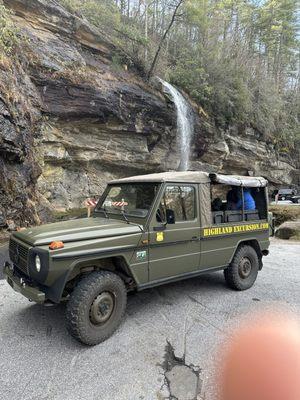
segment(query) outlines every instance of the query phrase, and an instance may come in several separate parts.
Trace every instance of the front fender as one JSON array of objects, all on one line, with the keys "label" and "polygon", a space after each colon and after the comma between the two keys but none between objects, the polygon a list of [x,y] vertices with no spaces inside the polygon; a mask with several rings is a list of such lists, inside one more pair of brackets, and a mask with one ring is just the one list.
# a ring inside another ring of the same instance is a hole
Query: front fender
[{"label": "front fender", "polygon": [[46,299],[48,299],[55,303],[59,303],[61,301],[63,292],[68,279],[68,271],[66,271],[49,287],[44,287],[43,290],[45,294]]},{"label": "front fender", "polygon": [[[60,269],[59,264],[64,271],[49,287],[44,288],[45,293],[47,298],[53,302],[58,303],[61,301],[64,289],[68,281],[76,277],[80,273],[80,269],[85,266],[103,266],[102,261],[111,257],[123,257],[129,266],[129,261],[136,247],[134,244],[129,246],[120,246],[116,248],[103,249],[99,250],[75,251],[63,254],[57,254],[52,257],[52,263],[56,270]],[[66,269],[66,261],[68,261],[68,265]]]}]

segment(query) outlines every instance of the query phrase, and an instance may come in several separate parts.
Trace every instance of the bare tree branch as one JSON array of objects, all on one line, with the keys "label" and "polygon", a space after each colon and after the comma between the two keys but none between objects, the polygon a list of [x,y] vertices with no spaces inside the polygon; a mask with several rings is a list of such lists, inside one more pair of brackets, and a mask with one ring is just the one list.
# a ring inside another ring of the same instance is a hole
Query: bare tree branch
[{"label": "bare tree branch", "polygon": [[178,10],[185,0],[179,0],[174,9],[174,11],[171,20],[162,37],[159,44],[153,60],[147,76],[148,80],[150,79],[154,72],[160,53],[161,49],[165,40],[175,21],[177,16]]}]

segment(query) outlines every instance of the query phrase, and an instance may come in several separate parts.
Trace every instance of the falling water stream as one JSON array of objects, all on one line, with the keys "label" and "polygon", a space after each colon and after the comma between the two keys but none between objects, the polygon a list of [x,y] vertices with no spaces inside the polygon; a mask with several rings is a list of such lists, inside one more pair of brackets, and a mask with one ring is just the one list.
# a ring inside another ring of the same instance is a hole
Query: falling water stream
[{"label": "falling water stream", "polygon": [[187,101],[179,91],[169,83],[164,81],[161,78],[160,80],[166,90],[171,96],[176,108],[177,114],[177,133],[179,138],[180,144],[180,158],[179,171],[185,171],[188,169],[189,165],[190,152],[191,140],[193,132],[193,119],[190,106]]}]

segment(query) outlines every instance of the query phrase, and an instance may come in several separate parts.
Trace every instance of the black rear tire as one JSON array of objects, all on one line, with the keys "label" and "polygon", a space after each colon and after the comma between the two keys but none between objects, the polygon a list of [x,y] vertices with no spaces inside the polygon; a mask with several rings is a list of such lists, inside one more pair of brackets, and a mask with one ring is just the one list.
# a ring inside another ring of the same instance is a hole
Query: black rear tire
[{"label": "black rear tire", "polygon": [[235,254],[231,263],[228,268],[224,270],[224,274],[227,285],[231,288],[239,291],[246,290],[252,287],[256,280],[258,274],[259,268],[259,259],[256,250],[252,247],[248,245],[241,245],[237,250]]},{"label": "black rear tire", "polygon": [[99,272],[93,272],[81,280],[75,288],[67,305],[66,311],[67,329],[74,338],[83,343],[92,346],[100,343],[104,341],[113,334],[120,324],[125,312],[127,300],[127,293],[124,283],[120,277],[113,273],[108,271],[101,271]]}]

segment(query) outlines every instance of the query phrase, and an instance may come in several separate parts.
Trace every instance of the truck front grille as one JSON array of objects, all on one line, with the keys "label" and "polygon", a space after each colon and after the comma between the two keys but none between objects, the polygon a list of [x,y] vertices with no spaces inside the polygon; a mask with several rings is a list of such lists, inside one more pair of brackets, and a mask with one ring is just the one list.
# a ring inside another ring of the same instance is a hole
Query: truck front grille
[{"label": "truck front grille", "polygon": [[28,270],[28,256],[29,248],[24,245],[17,242],[13,239],[10,239],[9,248],[9,255],[11,260],[16,267],[21,271],[27,275],[29,275]]}]

